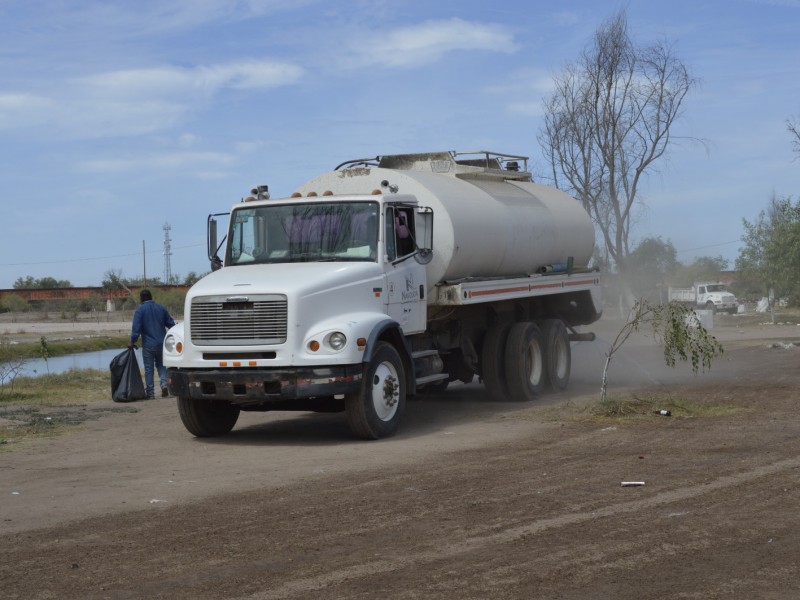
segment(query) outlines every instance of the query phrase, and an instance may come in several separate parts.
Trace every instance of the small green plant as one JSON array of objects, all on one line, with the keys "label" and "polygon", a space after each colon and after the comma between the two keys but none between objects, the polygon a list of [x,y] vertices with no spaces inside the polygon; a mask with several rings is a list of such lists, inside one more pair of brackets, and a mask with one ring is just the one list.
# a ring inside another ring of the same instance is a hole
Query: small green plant
[{"label": "small green plant", "polygon": [[722,346],[701,323],[691,308],[672,302],[665,304],[653,304],[641,299],[634,304],[628,319],[612,343],[607,353],[602,378],[600,402],[605,402],[607,397],[608,370],[613,356],[633,333],[639,331],[642,327],[649,326],[653,334],[662,346],[666,364],[671,367],[675,366],[677,359],[690,362],[694,373],[710,369],[712,359],[724,351]]},{"label": "small green plant", "polygon": [[50,351],[49,347],[48,342],[45,336],[41,336],[40,341],[40,355],[44,360],[46,364],[48,375],[49,373],[49,363]]}]

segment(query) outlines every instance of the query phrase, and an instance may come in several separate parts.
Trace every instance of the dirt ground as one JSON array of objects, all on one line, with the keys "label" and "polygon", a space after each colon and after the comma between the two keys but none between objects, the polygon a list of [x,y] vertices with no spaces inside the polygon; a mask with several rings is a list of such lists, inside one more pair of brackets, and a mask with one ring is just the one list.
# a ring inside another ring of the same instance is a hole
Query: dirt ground
[{"label": "dirt ground", "polygon": [[742,326],[731,316],[713,331],[726,348],[709,373],[694,378],[687,366],[665,369],[659,348],[646,338],[633,338],[612,365],[610,390],[613,396],[663,399],[673,406],[705,406],[718,412],[620,420],[592,418],[586,407],[596,401],[605,341],[614,332],[614,323],[600,324],[601,340],[574,345],[571,388],[530,405],[493,403],[478,382],[410,401],[398,436],[373,443],[350,438],[344,416],[297,413],[244,414],[230,436],[208,442],[192,438],[180,423],[173,398],[130,404],[137,412],[108,412],[71,434],[0,452],[0,597],[11,599],[92,598],[391,599],[792,599],[800,597],[800,351],[800,326]]}]

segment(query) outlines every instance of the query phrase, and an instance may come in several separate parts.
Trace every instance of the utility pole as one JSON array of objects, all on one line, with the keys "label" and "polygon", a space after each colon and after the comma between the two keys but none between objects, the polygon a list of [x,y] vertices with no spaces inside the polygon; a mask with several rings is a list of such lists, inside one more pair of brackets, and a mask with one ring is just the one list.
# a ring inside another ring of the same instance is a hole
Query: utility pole
[{"label": "utility pole", "polygon": [[145,240],[142,241],[143,264],[143,287],[146,288],[147,286],[146,263],[146,259]]}]

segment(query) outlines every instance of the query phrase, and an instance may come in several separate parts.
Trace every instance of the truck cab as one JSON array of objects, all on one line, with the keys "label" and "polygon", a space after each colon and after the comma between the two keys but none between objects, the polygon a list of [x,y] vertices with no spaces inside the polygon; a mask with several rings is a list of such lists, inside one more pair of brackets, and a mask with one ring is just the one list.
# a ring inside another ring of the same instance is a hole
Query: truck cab
[{"label": "truck cab", "polygon": [[[224,257],[211,257],[223,266],[202,279],[187,293],[185,321],[167,333],[164,358],[172,393],[178,397],[184,412],[197,413],[182,417],[196,435],[213,435],[227,422],[217,414],[204,414],[216,404],[216,412],[281,408],[293,410],[342,410],[344,397],[361,392],[363,366],[381,346],[377,340],[384,332],[401,331],[406,335],[426,330],[426,262],[430,259],[433,213],[408,194],[368,195],[313,196],[243,201],[231,210]],[[391,403],[400,396],[399,387],[414,389],[413,369],[390,364],[404,357],[392,356],[377,376],[389,393],[375,393],[374,404],[387,413],[403,409]],[[365,425],[364,437],[382,437],[388,433],[383,419],[375,432]]]},{"label": "truck cab", "polygon": [[695,284],[697,305],[702,306],[715,311],[727,312],[735,315],[738,309],[738,305],[736,297],[728,291],[725,284],[717,282],[704,282]]}]

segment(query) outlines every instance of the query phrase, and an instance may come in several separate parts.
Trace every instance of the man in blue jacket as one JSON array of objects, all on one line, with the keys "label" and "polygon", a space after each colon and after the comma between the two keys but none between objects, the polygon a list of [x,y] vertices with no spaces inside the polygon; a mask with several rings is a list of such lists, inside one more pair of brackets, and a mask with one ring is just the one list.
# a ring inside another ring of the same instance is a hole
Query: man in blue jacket
[{"label": "man in blue jacket", "polygon": [[142,354],[144,365],[147,398],[154,398],[154,363],[159,375],[162,397],[167,397],[169,393],[167,385],[166,370],[163,364],[163,343],[166,331],[176,324],[165,307],[153,301],[151,292],[144,288],[140,293],[141,304],[135,312],[132,325],[131,340],[129,347],[133,347],[140,335],[142,339]]}]

